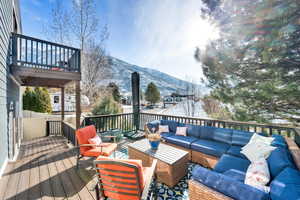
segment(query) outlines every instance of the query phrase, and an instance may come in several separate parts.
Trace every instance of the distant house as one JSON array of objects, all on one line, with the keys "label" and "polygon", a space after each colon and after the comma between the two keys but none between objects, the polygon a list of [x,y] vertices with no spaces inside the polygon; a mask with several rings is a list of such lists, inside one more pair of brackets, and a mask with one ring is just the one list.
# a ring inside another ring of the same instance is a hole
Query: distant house
[{"label": "distant house", "polygon": [[170,104],[175,105],[183,101],[188,100],[193,100],[195,99],[195,95],[191,95],[187,94],[183,95],[181,94],[171,94],[173,95],[168,95],[163,97],[163,103],[165,108],[167,104]]},{"label": "distant house", "polygon": [[[65,111],[68,112],[75,112],[76,110],[76,98],[75,94],[65,94],[65,102],[64,107],[65,105]],[[61,92],[54,92],[56,93],[52,93],[48,94],[50,95],[52,110],[54,112],[60,112],[61,110]],[[84,106],[88,106],[90,103],[89,99],[87,96],[83,95],[81,95],[81,105]]]}]

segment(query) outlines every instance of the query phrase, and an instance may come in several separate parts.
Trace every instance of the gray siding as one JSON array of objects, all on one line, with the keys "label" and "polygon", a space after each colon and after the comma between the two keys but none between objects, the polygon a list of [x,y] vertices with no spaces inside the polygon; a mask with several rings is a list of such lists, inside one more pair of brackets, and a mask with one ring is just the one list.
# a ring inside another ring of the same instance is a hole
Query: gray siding
[{"label": "gray siding", "polygon": [[[16,83],[12,81],[9,74],[8,63],[8,53],[9,47],[10,35],[13,29],[13,16],[14,4],[18,5],[18,1],[8,0],[1,0],[0,3],[0,170],[3,165],[4,161],[8,158],[9,145],[8,128],[8,106],[12,100],[15,103],[20,101],[20,87]],[[17,9],[16,14],[19,18],[19,12]],[[17,20],[19,24],[19,19],[17,19]]]}]

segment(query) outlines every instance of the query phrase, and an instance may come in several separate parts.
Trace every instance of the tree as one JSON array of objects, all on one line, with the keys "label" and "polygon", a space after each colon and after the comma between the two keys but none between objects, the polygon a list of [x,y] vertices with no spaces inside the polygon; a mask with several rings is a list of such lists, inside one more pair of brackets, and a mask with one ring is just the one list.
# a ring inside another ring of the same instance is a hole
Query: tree
[{"label": "tree", "polygon": [[149,103],[154,104],[158,102],[159,102],[160,98],[160,93],[156,85],[152,82],[150,82],[147,87],[145,94],[145,97],[146,101],[151,102]]},{"label": "tree", "polygon": [[201,97],[202,107],[209,117],[217,119],[225,120],[229,120],[231,119],[231,115],[227,108],[223,105],[222,104],[222,103],[212,96],[208,95],[207,95],[202,98]]},{"label": "tree", "polygon": [[47,89],[46,88],[36,87],[33,91],[31,88],[27,87],[23,95],[23,109],[25,110],[29,110],[37,112],[46,113],[51,113],[52,111],[50,96]]},{"label": "tree", "polygon": [[93,108],[92,113],[94,115],[101,115],[116,114],[121,113],[123,112],[122,108],[119,103],[114,100],[112,96],[109,95],[109,96],[104,97],[100,103]]},{"label": "tree", "polygon": [[119,87],[113,82],[111,82],[107,87],[107,88],[111,94],[113,98],[116,102],[120,102],[121,98],[120,92],[119,91]]},{"label": "tree", "polygon": [[204,51],[196,50],[196,58],[202,62],[204,74],[208,80],[208,86],[214,90],[214,96],[224,103],[228,104],[233,107],[234,115],[234,119],[238,120],[249,121],[268,122],[274,119],[285,119],[295,123],[300,116],[300,103],[299,99],[300,89],[300,51],[299,47],[300,41],[299,21],[300,5],[296,0],[279,1],[267,0],[258,0],[248,1],[231,0],[227,1],[223,1],[214,11],[210,10],[210,17],[214,19],[220,28],[220,39],[211,43]]}]

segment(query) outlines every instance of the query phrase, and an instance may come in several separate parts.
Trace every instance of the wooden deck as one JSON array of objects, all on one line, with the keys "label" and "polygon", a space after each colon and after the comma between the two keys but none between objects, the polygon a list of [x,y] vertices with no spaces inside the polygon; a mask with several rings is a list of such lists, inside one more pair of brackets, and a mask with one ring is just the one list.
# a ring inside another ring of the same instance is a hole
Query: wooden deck
[{"label": "wooden deck", "polygon": [[0,199],[14,200],[21,199],[27,200],[44,199],[85,199],[83,200],[96,199],[95,194],[94,187],[96,183],[95,173],[90,162],[86,162],[84,166],[80,166],[79,170],[76,169],[76,152],[74,148],[69,148],[66,141],[63,137],[43,137],[22,144],[18,160],[13,163],[9,163],[4,174],[0,180]]}]

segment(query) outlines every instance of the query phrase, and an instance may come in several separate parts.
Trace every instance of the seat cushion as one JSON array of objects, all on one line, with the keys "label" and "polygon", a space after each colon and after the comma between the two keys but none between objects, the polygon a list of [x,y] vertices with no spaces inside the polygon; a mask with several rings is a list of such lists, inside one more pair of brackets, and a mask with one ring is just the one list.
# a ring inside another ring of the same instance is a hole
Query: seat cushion
[{"label": "seat cushion", "polygon": [[200,126],[201,128],[201,134],[200,139],[213,140],[213,138],[214,132],[216,128],[215,127],[205,126]]},{"label": "seat cushion", "polygon": [[231,144],[232,140],[232,129],[221,128],[217,128],[214,130],[213,139],[213,140],[229,144]]},{"label": "seat cushion", "polygon": [[249,141],[253,134],[253,133],[245,131],[235,130],[233,130],[232,133],[232,145],[234,145],[245,146]]},{"label": "seat cushion", "polygon": [[[79,145],[84,144],[89,144],[89,141],[87,141],[91,138],[94,138],[96,135],[96,129],[94,125],[90,125],[83,128],[78,129],[76,132],[76,137]],[[80,153],[83,154],[84,152],[89,150],[93,148],[91,147],[80,147]]]},{"label": "seat cushion", "polygon": [[246,173],[247,170],[249,165],[250,165],[250,161],[246,159],[241,158],[226,154],[224,154],[219,160],[215,167],[214,166],[214,171],[221,173],[222,173],[231,169],[236,169],[234,170],[240,171],[244,173]]},{"label": "seat cushion", "polygon": [[187,124],[186,127],[188,128],[187,131],[187,136],[191,136],[196,138],[200,138],[201,134],[201,126],[197,125],[195,125]]},{"label": "seat cushion", "polygon": [[177,125],[178,127],[178,122],[170,120],[161,120],[160,123],[162,125],[168,125],[169,127],[169,131],[175,133],[176,131]]},{"label": "seat cushion", "polygon": [[238,181],[243,182],[244,182],[246,174],[246,173],[243,172],[238,170],[232,169],[225,171],[223,174]]},{"label": "seat cushion", "polygon": [[293,162],[289,151],[286,149],[278,147],[273,151],[267,159],[268,164],[270,172],[271,177],[272,179],[276,177],[285,167],[295,168],[295,166]]},{"label": "seat cushion", "polygon": [[271,182],[270,187],[270,196],[272,200],[299,200],[300,198],[300,171],[287,167]]},{"label": "seat cushion", "polygon": [[233,145],[227,150],[226,154],[232,155],[238,157],[245,159],[246,159],[246,156],[245,155],[241,153],[242,147],[243,146],[239,146]]},{"label": "seat cushion", "polygon": [[86,151],[82,154],[83,156],[92,157],[97,157],[101,155],[104,156],[109,156],[116,150],[117,146],[117,144],[115,143],[101,143],[102,147],[95,147],[97,148],[90,149]]},{"label": "seat cushion", "polygon": [[269,200],[269,194],[259,190],[255,188],[245,184],[240,181],[235,180],[235,179],[223,174],[204,168],[200,166],[197,166],[193,169],[192,174],[192,179],[201,183],[208,187],[236,200]]},{"label": "seat cushion", "polygon": [[175,135],[173,134],[171,135],[170,135],[166,137],[165,136],[165,140],[169,143],[173,144],[186,148],[190,149],[191,145],[191,143],[197,140],[197,138],[188,136]]},{"label": "seat cushion", "polygon": [[229,149],[230,145],[228,145],[228,144],[215,141],[209,140],[199,139],[195,141],[191,144],[191,149],[197,151],[201,152],[205,154],[211,155],[216,157],[220,157]]},{"label": "seat cushion", "polygon": [[163,139],[167,139],[165,138],[168,137],[172,135],[175,135],[175,133],[167,132],[162,132],[164,133],[160,133],[160,134]]}]

